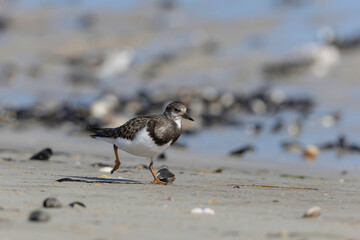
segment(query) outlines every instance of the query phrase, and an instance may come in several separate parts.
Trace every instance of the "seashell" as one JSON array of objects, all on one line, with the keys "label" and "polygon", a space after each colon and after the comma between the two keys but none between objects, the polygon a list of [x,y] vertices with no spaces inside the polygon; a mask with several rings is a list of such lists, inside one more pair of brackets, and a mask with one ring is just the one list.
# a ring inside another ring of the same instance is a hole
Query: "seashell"
[{"label": "seashell", "polygon": [[45,222],[49,220],[50,220],[50,215],[40,210],[36,210],[32,212],[31,212],[29,216],[29,221],[38,222]]},{"label": "seashell", "polygon": [[175,175],[166,168],[163,168],[159,170],[156,174],[156,175],[159,179],[160,180],[164,182],[171,183],[175,181]]},{"label": "seashell", "polygon": [[315,160],[317,157],[319,153],[319,149],[315,146],[312,145],[308,146],[303,150],[302,154],[303,160]]},{"label": "seashell", "polygon": [[303,218],[310,218],[319,217],[321,214],[321,208],[318,206],[314,206],[310,208],[304,213]]},{"label": "seashell", "polygon": [[190,214],[195,214],[200,215],[204,214],[205,215],[214,215],[215,213],[215,211],[213,209],[209,208],[203,208],[205,209],[199,208],[193,208],[190,212],[192,213]]},{"label": "seashell", "polygon": [[62,204],[55,198],[49,197],[51,198],[46,198],[43,203],[43,206],[46,208],[61,208],[62,206]]},{"label": "seashell", "polygon": [[102,167],[104,168],[100,168],[99,171],[101,172],[110,173],[113,168],[111,167]]},{"label": "seashell", "polygon": [[204,209],[203,210],[203,214],[208,215],[214,215],[215,213],[216,212],[212,209],[210,208],[206,208]]},{"label": "seashell", "polygon": [[199,208],[194,208],[190,211],[191,213],[192,214],[203,214],[203,209]]}]

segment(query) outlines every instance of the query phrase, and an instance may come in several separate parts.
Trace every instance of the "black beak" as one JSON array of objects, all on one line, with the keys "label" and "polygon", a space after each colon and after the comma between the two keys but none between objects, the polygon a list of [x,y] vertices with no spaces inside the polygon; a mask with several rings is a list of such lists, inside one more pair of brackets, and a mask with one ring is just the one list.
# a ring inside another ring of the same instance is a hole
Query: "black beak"
[{"label": "black beak", "polygon": [[182,117],[191,121],[194,121],[190,116],[188,113],[184,113],[182,116]]}]

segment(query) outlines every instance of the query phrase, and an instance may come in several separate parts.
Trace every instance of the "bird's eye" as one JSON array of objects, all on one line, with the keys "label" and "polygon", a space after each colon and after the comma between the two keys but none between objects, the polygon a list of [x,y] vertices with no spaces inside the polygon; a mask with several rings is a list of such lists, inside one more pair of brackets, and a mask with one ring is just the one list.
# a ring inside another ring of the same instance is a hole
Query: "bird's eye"
[{"label": "bird's eye", "polygon": [[177,108],[174,108],[175,113],[176,112],[180,112],[181,110]]}]

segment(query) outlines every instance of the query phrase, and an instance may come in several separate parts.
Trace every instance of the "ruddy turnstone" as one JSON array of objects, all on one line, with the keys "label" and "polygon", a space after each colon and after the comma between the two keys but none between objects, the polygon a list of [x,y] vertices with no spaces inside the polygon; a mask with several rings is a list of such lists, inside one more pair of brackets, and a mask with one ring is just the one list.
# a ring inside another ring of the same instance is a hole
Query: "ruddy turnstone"
[{"label": "ruddy turnstone", "polygon": [[111,174],[119,168],[120,162],[117,150],[120,149],[133,155],[143,157],[150,157],[151,161],[149,167],[151,174],[153,175],[155,184],[167,184],[164,182],[159,180],[153,169],[153,158],[164,152],[169,147],[178,139],[181,133],[182,123],[182,118],[194,121],[186,111],[185,105],[179,102],[171,102],[166,108],[163,114],[137,117],[130,120],[124,124],[116,128],[97,128],[91,130],[96,130],[95,134],[90,136],[94,138],[102,140],[112,144],[116,159],[115,161],[115,165],[111,171]]}]

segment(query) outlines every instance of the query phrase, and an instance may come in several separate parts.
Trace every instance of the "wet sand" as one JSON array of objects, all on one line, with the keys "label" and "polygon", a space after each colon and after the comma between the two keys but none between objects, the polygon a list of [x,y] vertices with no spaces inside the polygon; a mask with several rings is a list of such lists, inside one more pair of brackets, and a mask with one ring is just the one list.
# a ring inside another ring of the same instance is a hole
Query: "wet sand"
[{"label": "wet sand", "polygon": [[[203,155],[197,155],[186,150],[173,147],[167,151],[167,161],[155,161],[155,170],[166,164],[177,177],[172,185],[155,185],[150,183],[152,178],[148,169],[134,169],[137,164],[148,164],[148,160],[130,156],[121,152],[122,166],[113,175],[101,172],[90,164],[98,162],[112,165],[113,161],[111,145],[83,136],[68,136],[60,131],[51,131],[41,134],[41,128],[18,132],[1,130],[1,158],[0,178],[1,182],[0,195],[0,239],[156,239],[160,238],[183,239],[219,239],[223,238],[244,239],[359,239],[359,199],[358,194],[360,177],[355,170],[344,173],[339,170],[322,167],[315,167],[311,164],[291,163],[287,164],[273,163],[265,163],[260,160],[246,161],[236,158],[215,158]],[[64,206],[59,209],[42,209],[51,216],[49,222],[39,223],[29,222],[28,218],[31,211],[42,208],[42,201],[48,197],[56,197]],[[52,147],[54,154],[49,161],[29,161],[29,157],[38,150],[47,146]],[[322,212],[319,218],[306,219],[302,217],[306,210],[314,205],[321,206]],[[189,213],[194,207],[209,208],[215,210],[215,215],[196,215]],[[83,179],[97,183],[71,182],[56,182],[62,178]],[[71,208],[67,205],[74,201],[82,201],[87,208]],[[211,173],[218,168],[222,168],[222,173]],[[136,183],[130,183],[125,180],[132,180]],[[105,183],[112,180],[116,183]]]}]

